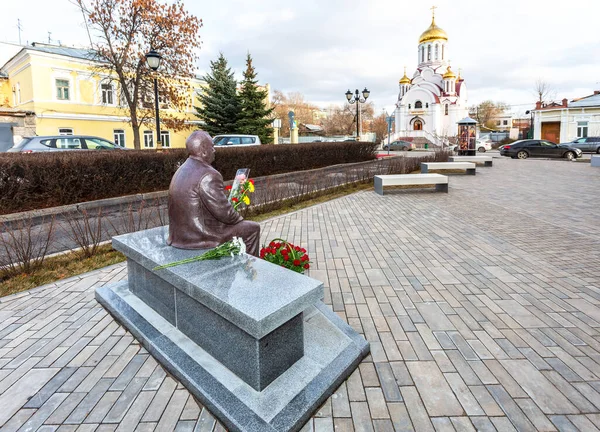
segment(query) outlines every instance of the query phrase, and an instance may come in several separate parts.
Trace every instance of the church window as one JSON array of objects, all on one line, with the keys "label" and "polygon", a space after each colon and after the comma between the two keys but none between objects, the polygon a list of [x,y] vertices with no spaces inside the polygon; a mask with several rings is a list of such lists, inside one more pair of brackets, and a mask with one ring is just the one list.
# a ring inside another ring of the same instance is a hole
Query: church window
[{"label": "church window", "polygon": [[430,61],[431,59],[431,45],[428,45],[427,50],[427,60]]},{"label": "church window", "polygon": [[411,109],[411,105],[410,102],[408,105],[408,109]]},{"label": "church window", "polygon": [[442,45],[442,60],[444,60],[445,56],[445,45]]},{"label": "church window", "polygon": [[422,102],[420,101],[416,101],[415,104],[415,109],[421,109],[422,107]]},{"label": "church window", "polygon": [[426,108],[429,108],[429,104],[427,102],[426,104]]},{"label": "church window", "polygon": [[449,105],[447,104],[445,104],[445,115],[449,115]]},{"label": "church window", "polygon": [[435,60],[438,60],[439,58],[439,47],[436,43],[435,48]]},{"label": "church window", "polygon": [[424,62],[424,58],[425,52],[424,46],[421,46],[421,62]]}]

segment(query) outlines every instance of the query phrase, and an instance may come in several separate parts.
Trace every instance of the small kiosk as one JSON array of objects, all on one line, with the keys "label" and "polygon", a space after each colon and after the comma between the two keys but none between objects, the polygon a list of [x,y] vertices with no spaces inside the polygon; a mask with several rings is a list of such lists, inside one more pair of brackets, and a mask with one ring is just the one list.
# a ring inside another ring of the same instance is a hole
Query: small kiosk
[{"label": "small kiosk", "polygon": [[457,151],[459,155],[464,156],[476,156],[476,129],[477,121],[467,116],[466,118],[457,122],[458,126],[458,144]]}]

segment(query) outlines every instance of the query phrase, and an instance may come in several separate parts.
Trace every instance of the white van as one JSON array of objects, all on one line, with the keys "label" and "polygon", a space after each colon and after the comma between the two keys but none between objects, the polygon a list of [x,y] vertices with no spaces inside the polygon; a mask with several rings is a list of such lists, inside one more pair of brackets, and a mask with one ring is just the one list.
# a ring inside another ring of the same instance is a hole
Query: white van
[{"label": "white van", "polygon": [[215,147],[225,147],[242,146],[246,146],[261,145],[260,138],[256,135],[248,135],[229,134],[225,135],[218,135],[213,138],[213,140]]}]

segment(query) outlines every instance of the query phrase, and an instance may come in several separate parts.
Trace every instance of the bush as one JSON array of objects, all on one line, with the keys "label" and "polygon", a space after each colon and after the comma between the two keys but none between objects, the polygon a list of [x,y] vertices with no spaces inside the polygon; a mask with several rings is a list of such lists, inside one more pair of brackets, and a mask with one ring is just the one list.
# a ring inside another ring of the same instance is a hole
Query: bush
[{"label": "bush", "polygon": [[[5,153],[0,155],[0,214],[5,214],[141,193],[153,192],[168,189],[172,176],[187,157],[185,149],[173,149],[160,152],[147,151],[89,152],[52,152],[36,154]],[[253,177],[311,169],[332,165],[371,160],[375,158],[377,143],[340,142],[336,143],[315,143],[292,145],[271,145],[217,149],[216,159],[213,164],[222,174],[225,180],[233,179],[237,168],[249,167]]]}]

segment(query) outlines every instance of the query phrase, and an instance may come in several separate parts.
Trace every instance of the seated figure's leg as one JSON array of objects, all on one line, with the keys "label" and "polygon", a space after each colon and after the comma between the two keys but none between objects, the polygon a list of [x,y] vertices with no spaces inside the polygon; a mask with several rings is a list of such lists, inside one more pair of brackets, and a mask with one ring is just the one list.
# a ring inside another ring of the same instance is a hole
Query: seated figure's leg
[{"label": "seated figure's leg", "polygon": [[246,245],[248,255],[249,254],[258,257],[259,255],[260,231],[260,225],[255,222],[244,220],[231,226],[227,233],[228,238],[224,241],[231,240],[232,237],[241,237]]}]

